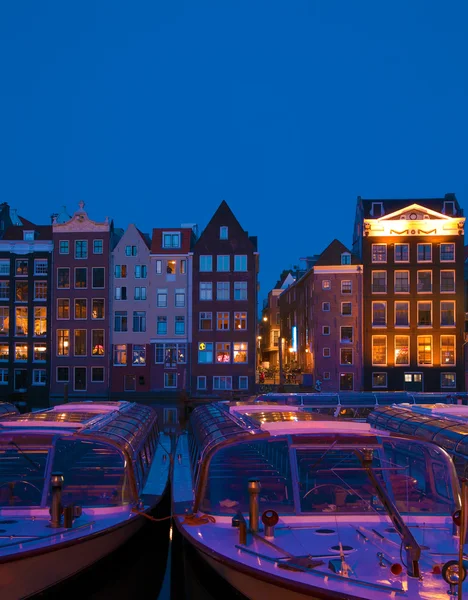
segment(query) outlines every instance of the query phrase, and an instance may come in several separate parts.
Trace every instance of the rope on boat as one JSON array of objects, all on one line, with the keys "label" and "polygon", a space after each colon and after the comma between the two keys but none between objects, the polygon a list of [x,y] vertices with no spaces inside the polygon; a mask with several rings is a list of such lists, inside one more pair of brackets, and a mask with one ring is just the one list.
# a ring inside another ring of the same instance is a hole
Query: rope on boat
[{"label": "rope on boat", "polygon": [[151,521],[155,522],[159,522],[163,521],[177,517],[183,518],[183,524],[190,526],[197,526],[210,523],[214,523],[217,521],[213,516],[204,514],[190,514],[170,515],[160,518],[156,518],[142,511],[140,511],[134,507],[132,508],[132,512],[144,517]]}]

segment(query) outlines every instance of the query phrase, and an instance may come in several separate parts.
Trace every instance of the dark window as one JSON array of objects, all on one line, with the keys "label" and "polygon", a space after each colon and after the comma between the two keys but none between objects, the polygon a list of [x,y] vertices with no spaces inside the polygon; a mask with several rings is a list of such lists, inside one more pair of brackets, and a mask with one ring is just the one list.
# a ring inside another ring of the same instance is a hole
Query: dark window
[{"label": "dark window", "polygon": [[93,288],[102,289],[105,287],[105,269],[102,267],[96,267],[98,268],[93,268],[92,273],[93,280],[92,282],[92,286]]},{"label": "dark window", "polygon": [[75,288],[86,288],[87,286],[87,268],[75,268]]}]

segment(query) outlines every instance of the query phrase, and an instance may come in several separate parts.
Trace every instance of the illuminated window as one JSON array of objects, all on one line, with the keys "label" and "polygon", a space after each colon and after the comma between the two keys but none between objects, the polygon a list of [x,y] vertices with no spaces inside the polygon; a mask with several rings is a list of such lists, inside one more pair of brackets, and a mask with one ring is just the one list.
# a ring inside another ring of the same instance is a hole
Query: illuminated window
[{"label": "illuminated window", "polygon": [[454,262],[455,260],[455,244],[453,243],[442,243],[440,246],[440,261],[443,262]]},{"label": "illuminated window", "polygon": [[248,363],[248,343],[244,342],[235,342],[233,352],[233,363]]},{"label": "illuminated window", "polygon": [[372,293],[387,293],[387,271],[372,271]]},{"label": "illuminated window", "polygon": [[232,388],[232,377],[230,376],[214,376],[213,379],[213,389],[218,390],[231,390]]},{"label": "illuminated window", "polygon": [[247,312],[243,311],[244,312],[235,312],[234,315],[234,329],[239,330],[246,330],[247,328]]},{"label": "illuminated window", "polygon": [[28,336],[28,307],[15,307],[15,324],[16,326],[15,331],[15,335],[20,336]]},{"label": "illuminated window", "polygon": [[446,389],[456,389],[456,374],[454,373],[441,373],[441,388]]},{"label": "illuminated window", "polygon": [[229,312],[217,312],[217,330],[229,330]]},{"label": "illuminated window", "polygon": [[57,356],[69,356],[70,353],[69,342],[70,333],[68,329],[57,329]]},{"label": "illuminated window", "polygon": [[47,357],[47,347],[45,343],[43,342],[39,342],[41,343],[34,343],[33,348],[33,361],[36,362],[45,362]]},{"label": "illuminated window", "polygon": [[209,342],[199,342],[198,347],[198,364],[208,364],[213,362],[213,343]]},{"label": "illuminated window", "polygon": [[87,288],[87,268],[75,268],[75,288]]},{"label": "illuminated window", "polygon": [[101,356],[105,354],[104,339],[104,330],[98,329],[100,330],[92,330],[92,356]]},{"label": "illuminated window", "polygon": [[430,366],[432,365],[432,336],[418,336],[418,365],[423,366],[425,365]]},{"label": "illuminated window", "polygon": [[417,245],[417,262],[432,262],[432,244],[430,243],[422,243]]},{"label": "illuminated window", "polygon": [[387,263],[387,244],[372,244],[372,263]]},{"label": "illuminated window", "polygon": [[374,301],[376,302],[372,302],[372,325],[375,327],[386,327],[387,323],[387,302],[378,302]]},{"label": "illuminated window", "polygon": [[395,271],[395,293],[410,293],[410,276],[409,271]]},{"label": "illuminated window", "polygon": [[387,336],[372,336],[372,364],[386,366],[387,364]]},{"label": "illuminated window", "polygon": [[341,348],[340,351],[340,364],[343,365],[352,365],[353,363],[353,349],[349,348]]},{"label": "illuminated window", "polygon": [[7,343],[0,343],[0,361],[8,361],[9,357],[9,344]]},{"label": "illuminated window", "polygon": [[133,345],[132,352],[132,365],[137,366],[142,366],[146,365],[146,345]]},{"label": "illuminated window", "polygon": [[75,299],[75,319],[87,319],[87,299]]},{"label": "illuminated window", "polygon": [[119,344],[114,346],[114,365],[126,365],[127,363],[127,345],[125,344]]},{"label": "illuminated window", "polygon": [[441,301],[440,306],[440,322],[441,326],[455,326],[455,301]]},{"label": "illuminated window", "polygon": [[83,329],[74,329],[74,356],[86,356],[87,354],[86,349],[86,345],[87,331]]},{"label": "illuminated window", "polygon": [[28,346],[27,344],[19,343],[15,343],[15,361],[27,361],[28,357]]},{"label": "illuminated window", "polygon": [[0,334],[1,336],[5,336],[9,334],[9,329],[10,331],[9,324],[9,308],[7,307],[0,307]]},{"label": "illuminated window", "polygon": [[175,275],[176,273],[176,261],[174,260],[168,260],[167,262],[166,273],[170,275]]},{"label": "illuminated window", "polygon": [[216,363],[229,363],[231,359],[231,344],[227,342],[216,342]]},{"label": "illuminated window", "polygon": [[15,262],[16,266],[16,276],[27,276],[28,274],[28,260],[21,259],[17,259]]},{"label": "illuminated window", "polygon": [[27,302],[28,298],[28,281],[20,280],[22,281],[16,281],[15,284],[16,293],[15,294],[15,300],[18,302]]},{"label": "illuminated window", "polygon": [[331,281],[329,280],[322,280],[322,289],[325,290],[330,290],[331,288]]},{"label": "illuminated window", "polygon": [[47,307],[34,307],[34,336],[38,337],[42,336],[46,336],[47,332]]},{"label": "illuminated window", "polygon": [[395,304],[395,326],[400,327],[409,327],[409,301],[396,301]]},{"label": "illuminated window", "polygon": [[418,293],[428,293],[432,292],[432,271],[417,271],[417,289]]},{"label": "illuminated window", "polygon": [[441,363],[441,366],[453,365],[454,366],[456,365],[455,346],[455,336],[449,335],[442,335],[440,339],[440,347],[441,355],[440,359]]},{"label": "illuminated window", "polygon": [[104,319],[105,317],[104,299],[94,298],[92,300],[92,311],[91,318],[96,320],[99,319]]},{"label": "illuminated window", "polygon": [[409,351],[409,336],[395,336],[395,365],[410,365],[409,358],[410,358]]},{"label": "illuminated window", "polygon": [[205,301],[212,300],[212,282],[200,282],[200,292],[199,290],[200,297],[200,301]]},{"label": "illuminated window", "polygon": [[372,373],[372,388],[387,388],[387,373],[383,373],[376,372]]},{"label": "illuminated window", "polygon": [[409,262],[409,244],[405,243],[399,244],[401,243],[396,243],[394,247],[394,260],[396,263],[403,262]]},{"label": "illuminated window", "polygon": [[455,270],[442,270],[440,273],[440,289],[441,293],[455,293]]},{"label": "illuminated window", "polygon": [[200,312],[199,321],[199,330],[212,330],[212,312]]},{"label": "illuminated window", "polygon": [[418,318],[418,326],[432,326],[432,302],[417,302]]},{"label": "illuminated window", "polygon": [[47,300],[47,281],[35,281],[34,284],[34,299],[37,300]]},{"label": "illuminated window", "polygon": [[115,278],[126,278],[127,276],[127,265],[115,265],[114,274],[115,272]]},{"label": "illuminated window", "polygon": [[348,280],[345,280],[341,281],[341,293],[344,294],[351,294],[352,292],[352,282]]}]

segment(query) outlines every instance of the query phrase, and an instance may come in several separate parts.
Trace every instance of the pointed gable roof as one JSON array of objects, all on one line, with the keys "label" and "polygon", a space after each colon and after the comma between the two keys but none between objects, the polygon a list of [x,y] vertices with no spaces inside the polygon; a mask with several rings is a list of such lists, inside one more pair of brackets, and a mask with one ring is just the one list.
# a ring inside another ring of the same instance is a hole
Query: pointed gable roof
[{"label": "pointed gable roof", "polygon": [[341,265],[341,255],[344,253],[349,253],[351,256],[351,264],[360,264],[359,258],[350,251],[341,241],[334,239],[320,255],[314,266],[330,266]]},{"label": "pointed gable roof", "polygon": [[239,222],[226,201],[223,199],[207,225],[201,234],[195,245],[195,250],[206,247],[208,242],[214,240],[219,241],[219,227],[223,226],[227,226],[229,230],[228,241],[231,241],[235,250],[241,239],[244,238],[243,248],[250,246],[252,252],[257,252],[257,236],[249,236],[248,232],[243,229]]}]

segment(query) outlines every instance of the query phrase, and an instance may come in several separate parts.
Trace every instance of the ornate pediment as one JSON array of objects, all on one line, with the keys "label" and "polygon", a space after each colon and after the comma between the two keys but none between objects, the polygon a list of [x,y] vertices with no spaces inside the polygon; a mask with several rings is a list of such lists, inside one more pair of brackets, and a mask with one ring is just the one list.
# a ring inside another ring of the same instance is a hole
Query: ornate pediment
[{"label": "ornate pediment", "polygon": [[461,217],[448,216],[423,206],[417,204],[413,204],[405,208],[375,219],[364,219],[364,236],[412,236],[449,235],[463,235],[465,218]]},{"label": "ornate pediment", "polygon": [[89,219],[87,213],[84,209],[85,202],[81,201],[79,203],[79,210],[75,212],[71,218],[67,221],[59,223],[55,217],[53,224],[53,232],[57,233],[61,232],[65,233],[82,232],[110,232],[110,222],[108,217],[106,217],[104,222],[99,223]]}]

